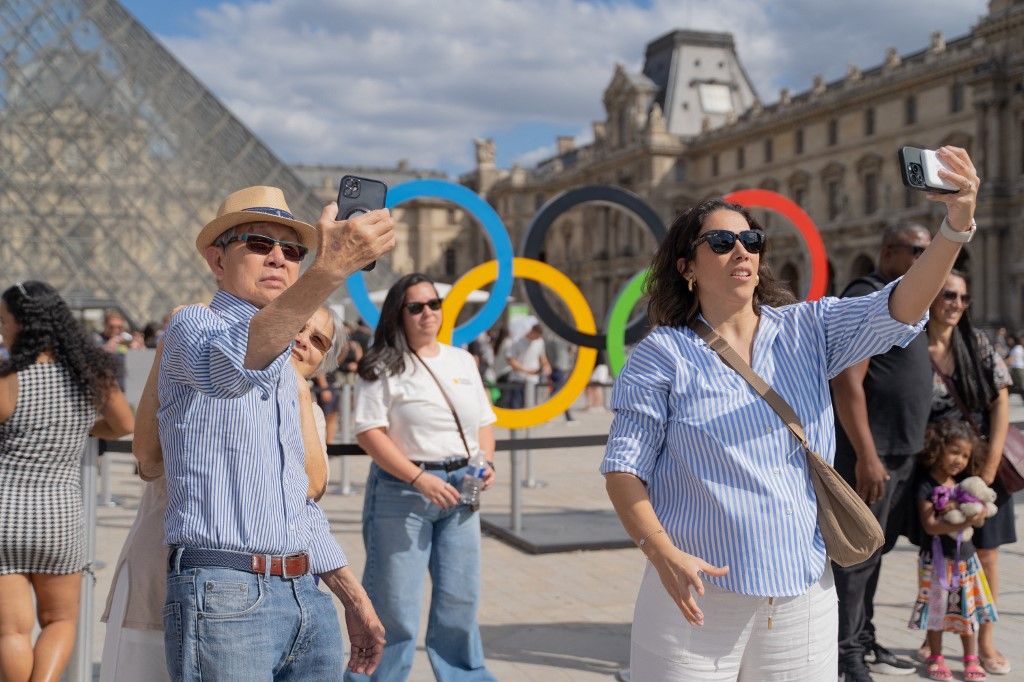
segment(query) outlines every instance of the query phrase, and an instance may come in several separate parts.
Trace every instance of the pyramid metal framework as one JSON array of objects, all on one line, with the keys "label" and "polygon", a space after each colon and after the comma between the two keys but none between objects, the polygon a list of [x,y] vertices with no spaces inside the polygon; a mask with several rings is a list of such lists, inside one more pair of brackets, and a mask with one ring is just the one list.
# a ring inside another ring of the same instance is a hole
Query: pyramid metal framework
[{"label": "pyramid metal framework", "polygon": [[194,237],[229,192],[248,185],[272,185],[282,188],[296,217],[313,221],[321,208],[309,188],[195,78],[115,0],[0,0],[0,286],[26,279],[48,280],[72,302],[115,301],[137,324],[160,319],[175,305],[208,300],[215,286],[208,268],[194,249]]}]

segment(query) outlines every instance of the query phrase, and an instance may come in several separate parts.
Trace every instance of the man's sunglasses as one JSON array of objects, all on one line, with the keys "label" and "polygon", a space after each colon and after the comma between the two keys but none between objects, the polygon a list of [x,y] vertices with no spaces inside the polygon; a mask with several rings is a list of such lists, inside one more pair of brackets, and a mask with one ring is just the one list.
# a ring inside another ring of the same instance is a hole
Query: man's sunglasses
[{"label": "man's sunglasses", "polygon": [[923,254],[927,247],[918,245],[904,244],[892,244],[893,247],[907,249],[911,251],[914,257],[918,257]]},{"label": "man's sunglasses", "polygon": [[424,302],[413,302],[404,304],[403,307],[407,310],[410,315],[418,315],[422,313],[425,307],[429,307],[430,310],[437,311],[441,309],[442,305],[442,300],[439,298],[435,298]]},{"label": "man's sunglasses", "polygon": [[219,246],[225,247],[234,242],[239,241],[244,243],[248,251],[260,255],[268,255],[273,249],[275,245],[279,246],[285,259],[292,262],[301,262],[308,252],[307,248],[301,244],[293,242],[274,239],[263,235],[248,233],[244,233],[219,240]]},{"label": "man's sunglasses", "polygon": [[711,230],[701,235],[693,244],[692,250],[696,249],[701,243],[706,242],[714,253],[721,255],[731,252],[734,248],[737,240],[741,243],[748,252],[754,254],[760,253],[764,247],[766,239],[765,233],[759,230],[745,230],[738,233],[727,230]]},{"label": "man's sunglasses", "polygon": [[955,302],[959,299],[960,303],[965,307],[969,307],[971,300],[970,294],[961,294],[955,291],[949,290],[942,290],[941,295],[943,300],[950,303]]}]

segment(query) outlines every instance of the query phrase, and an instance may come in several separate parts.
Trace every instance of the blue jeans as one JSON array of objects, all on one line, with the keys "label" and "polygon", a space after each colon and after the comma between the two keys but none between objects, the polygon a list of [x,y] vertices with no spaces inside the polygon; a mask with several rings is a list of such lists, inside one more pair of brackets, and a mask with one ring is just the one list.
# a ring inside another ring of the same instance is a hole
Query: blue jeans
[{"label": "blue jeans", "polygon": [[163,610],[166,661],[171,680],[176,682],[281,681],[333,681],[341,678],[344,664],[344,653],[338,618],[331,597],[317,588],[312,575],[288,579],[223,568],[183,568],[176,570],[172,567],[167,579],[167,598]]},{"label": "blue jeans", "polygon": [[[442,682],[496,680],[486,668],[477,619],[480,588],[480,516],[461,504],[446,510],[431,503],[413,487],[372,465],[367,484],[363,515],[363,534],[367,557],[363,584],[385,628],[386,645],[380,665],[372,677],[346,673],[346,682],[361,682],[369,679],[386,682],[405,681],[410,674],[419,626],[424,578],[428,571],[433,582],[426,636],[426,649],[435,677]],[[427,470],[422,474],[441,477],[457,488],[468,470],[464,468],[449,473]]]}]

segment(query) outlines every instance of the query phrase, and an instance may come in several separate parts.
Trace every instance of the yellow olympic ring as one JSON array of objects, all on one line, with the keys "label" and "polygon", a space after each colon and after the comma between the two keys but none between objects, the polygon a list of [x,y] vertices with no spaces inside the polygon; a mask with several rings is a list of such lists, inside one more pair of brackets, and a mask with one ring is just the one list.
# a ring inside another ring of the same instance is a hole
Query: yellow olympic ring
[{"label": "yellow olympic ring", "polygon": [[[494,408],[498,426],[511,429],[521,429],[545,423],[568,409],[589,383],[597,360],[597,349],[581,346],[578,350],[575,366],[563,387],[547,400],[531,408],[520,409]],[[513,262],[513,277],[531,280],[545,285],[558,294],[566,304],[578,330],[585,333],[595,334],[596,326],[592,311],[580,289],[564,274],[548,264],[532,259],[516,257]],[[445,300],[442,309],[442,324],[438,337],[441,342],[450,344],[457,317],[471,292],[497,279],[497,261],[491,260],[475,267],[455,282]]]}]

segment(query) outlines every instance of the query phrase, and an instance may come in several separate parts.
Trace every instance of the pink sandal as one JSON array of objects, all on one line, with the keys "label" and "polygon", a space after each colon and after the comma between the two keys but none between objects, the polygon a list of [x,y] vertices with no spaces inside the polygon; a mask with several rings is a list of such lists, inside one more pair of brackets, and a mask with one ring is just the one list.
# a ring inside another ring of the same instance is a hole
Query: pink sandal
[{"label": "pink sandal", "polygon": [[932,655],[927,657],[925,662],[927,666],[927,675],[930,680],[944,681],[953,680],[952,672],[946,664],[942,655]]},{"label": "pink sandal", "polygon": [[976,655],[966,655],[963,657],[964,669],[964,680],[971,682],[980,682],[987,679],[986,672],[980,664],[980,658]]}]

